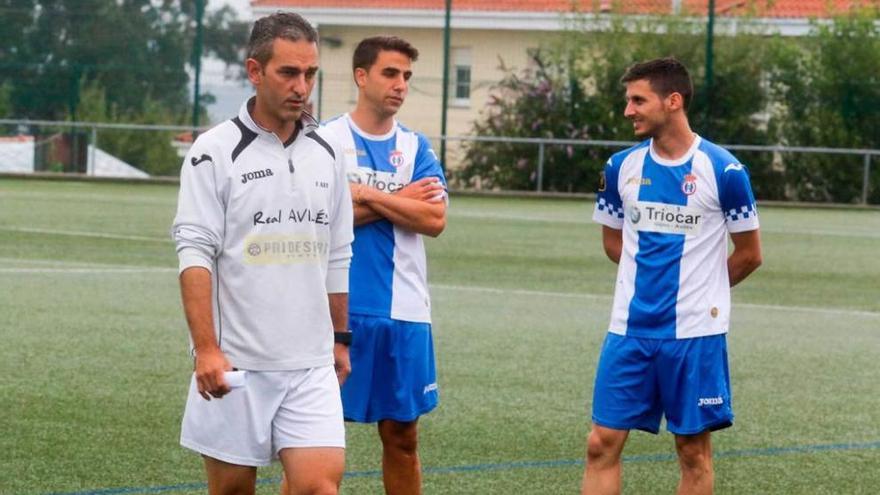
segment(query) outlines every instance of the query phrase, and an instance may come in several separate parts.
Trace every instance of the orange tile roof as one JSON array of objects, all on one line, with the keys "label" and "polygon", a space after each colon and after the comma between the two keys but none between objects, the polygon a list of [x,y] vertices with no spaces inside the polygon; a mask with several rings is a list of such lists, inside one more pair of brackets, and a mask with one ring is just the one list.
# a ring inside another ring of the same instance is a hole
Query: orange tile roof
[{"label": "orange tile roof", "polygon": [[[484,11],[561,12],[579,11],[584,12],[607,11],[612,8],[615,12],[631,14],[654,14],[671,12],[673,0],[456,0],[452,1],[453,10]],[[872,7],[880,9],[880,0],[716,0],[716,15],[754,15],[762,17],[791,18],[826,17],[847,12],[854,7]],[[252,0],[252,7],[304,8],[377,9],[445,9],[445,0]],[[682,10],[687,13],[706,16],[709,0],[681,0]]]},{"label": "orange tile roof", "polygon": [[177,142],[186,143],[194,143],[193,134],[191,131],[186,131],[177,134],[173,137],[173,141]]},{"label": "orange tile roof", "polygon": [[5,143],[26,142],[30,142],[34,141],[34,136],[24,135],[16,135],[14,136],[0,136],[0,143]]}]

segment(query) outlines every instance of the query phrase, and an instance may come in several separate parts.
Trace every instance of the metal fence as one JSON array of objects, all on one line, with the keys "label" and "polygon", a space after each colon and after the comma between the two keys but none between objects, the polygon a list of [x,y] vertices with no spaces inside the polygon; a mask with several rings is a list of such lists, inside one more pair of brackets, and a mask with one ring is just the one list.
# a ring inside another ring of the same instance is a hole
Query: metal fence
[{"label": "metal fence", "polygon": [[165,176],[178,174],[182,157],[192,140],[193,127],[187,126],[27,120],[0,119],[0,172],[48,172],[77,173],[92,176],[143,178],[150,176]]},{"label": "metal fence", "polygon": [[[100,176],[136,178],[140,177],[177,175],[182,157],[191,142],[192,133],[206,130],[188,126],[0,119],[0,172],[58,172]],[[548,191],[546,174],[549,150],[561,148],[601,148],[604,156],[637,143],[628,141],[462,136],[446,136],[449,145],[448,168],[454,175],[463,165],[468,147],[486,143],[502,144],[522,147],[522,156],[529,156],[530,178],[529,191],[542,192]],[[840,163],[832,164],[829,173],[845,169],[847,183],[856,183],[851,179],[860,175],[860,191],[853,194],[853,202],[864,204],[880,202],[872,199],[879,188],[872,186],[871,171],[873,158],[880,155],[880,149],[860,149],[793,146],[769,146],[725,144],[725,148],[738,152],[767,154],[771,156],[820,155],[847,158]],[[432,137],[435,145],[443,141],[443,137]],[[603,160],[593,165],[599,169]]]},{"label": "metal fence", "polygon": [[[547,151],[548,147],[597,147],[609,149],[608,157],[614,151],[626,148],[638,143],[634,141],[586,140],[531,138],[494,137],[471,136],[447,136],[447,142],[471,143],[507,143],[513,145],[526,145],[537,148],[535,171],[534,191],[542,193],[545,189],[545,168]],[[774,155],[784,155],[803,154],[854,157],[860,158],[861,172],[861,186],[858,198],[860,204],[868,204],[871,187],[871,171],[873,157],[880,156],[880,149],[832,148],[828,147],[747,145],[741,144],[721,144],[720,146],[732,151],[756,152]],[[442,137],[432,137],[435,142],[441,141]],[[844,166],[854,167],[851,163]]]}]

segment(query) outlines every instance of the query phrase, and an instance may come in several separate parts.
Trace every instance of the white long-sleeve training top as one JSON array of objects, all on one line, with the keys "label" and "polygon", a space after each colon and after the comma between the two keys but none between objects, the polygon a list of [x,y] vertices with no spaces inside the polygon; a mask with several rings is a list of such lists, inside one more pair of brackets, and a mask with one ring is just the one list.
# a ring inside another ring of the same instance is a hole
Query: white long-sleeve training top
[{"label": "white long-sleeve training top", "polygon": [[243,104],[237,118],[224,122],[198,137],[183,162],[177,214],[172,229],[178,255],[180,272],[191,267],[204,267],[212,272],[213,292],[213,315],[216,340],[234,367],[251,370],[293,370],[333,364],[333,332],[327,293],[347,293],[353,226],[352,204],[340,147],[332,134],[318,127],[318,123],[306,113],[299,121],[300,130],[292,142],[284,143],[273,133],[258,126],[249,115],[253,99]]}]

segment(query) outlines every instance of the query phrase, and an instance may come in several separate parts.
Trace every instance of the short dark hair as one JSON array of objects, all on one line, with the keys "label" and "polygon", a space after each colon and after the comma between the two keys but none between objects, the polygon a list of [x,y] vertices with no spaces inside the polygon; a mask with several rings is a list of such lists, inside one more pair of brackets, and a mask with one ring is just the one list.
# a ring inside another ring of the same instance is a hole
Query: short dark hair
[{"label": "short dark hair", "polygon": [[395,51],[406,55],[411,61],[415,62],[418,58],[419,53],[417,49],[404,39],[394,36],[374,36],[362,40],[357,46],[354,52],[352,62],[352,70],[355,71],[358,67],[368,71],[376,61],[380,51]]},{"label": "short dark hair", "polygon": [[665,98],[674,92],[681,94],[684,101],[684,110],[688,109],[693,97],[694,90],[690,75],[686,67],[679,61],[673,57],[665,57],[638,63],[629,67],[621,79],[621,83],[625,84],[639,80],[647,80],[655,92]]},{"label": "short dark hair", "polygon": [[300,15],[289,12],[277,12],[261,18],[256,21],[251,32],[247,48],[247,57],[257,60],[261,65],[265,65],[272,57],[274,40],[279,38],[294,41],[304,40],[316,44],[318,40],[318,33],[311,24]]}]

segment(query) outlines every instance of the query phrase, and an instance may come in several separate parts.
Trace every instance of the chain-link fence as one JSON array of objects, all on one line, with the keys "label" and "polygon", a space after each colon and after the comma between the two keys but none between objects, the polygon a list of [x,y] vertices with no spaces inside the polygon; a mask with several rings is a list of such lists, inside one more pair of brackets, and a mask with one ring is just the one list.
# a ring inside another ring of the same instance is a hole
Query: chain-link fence
[{"label": "chain-link fence", "polygon": [[[13,173],[56,172],[101,177],[139,178],[177,176],[184,155],[192,143],[193,129],[186,126],[174,126],[0,119],[0,172]],[[453,189],[504,190],[569,193],[595,191],[598,173],[612,154],[635,143],[626,141],[549,139],[471,136],[449,136],[446,169]],[[762,199],[854,204],[880,204],[880,174],[872,172],[872,165],[880,161],[880,150],[792,146],[765,146],[726,144],[751,171],[757,196]],[[491,156],[498,157],[488,164],[476,163]],[[440,147],[441,137],[432,137],[433,146]]]},{"label": "chain-link fence", "polygon": [[[455,150],[449,163],[454,184],[461,188],[498,188],[505,184],[515,184],[514,189],[542,192],[591,192],[595,189],[599,172],[612,154],[637,143],[628,141],[461,136],[449,136],[450,148]],[[732,151],[741,162],[749,166],[756,195],[761,199],[853,204],[880,204],[880,174],[872,173],[872,164],[880,162],[880,150],[797,146],[771,146],[736,144],[721,144],[725,148]],[[486,166],[476,163],[487,157],[504,158]]]},{"label": "chain-link fence", "polygon": [[185,126],[103,123],[0,119],[0,172],[51,172],[81,174],[100,177],[146,178],[152,176],[178,176],[181,161],[192,142],[193,128]]}]

